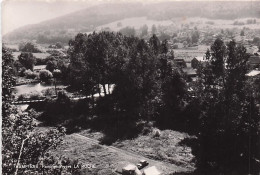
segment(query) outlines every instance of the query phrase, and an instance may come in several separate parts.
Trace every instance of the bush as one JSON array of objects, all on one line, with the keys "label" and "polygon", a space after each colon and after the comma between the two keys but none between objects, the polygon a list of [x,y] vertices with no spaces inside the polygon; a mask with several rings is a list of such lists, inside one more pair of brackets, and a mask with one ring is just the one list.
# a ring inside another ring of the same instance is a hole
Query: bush
[{"label": "bush", "polygon": [[19,76],[24,77],[25,75],[26,68],[22,67],[19,72]]},{"label": "bush", "polygon": [[24,74],[26,78],[30,79],[34,79],[38,77],[38,74],[36,72],[32,72],[29,68],[28,70],[24,71]]},{"label": "bush", "polygon": [[43,99],[41,98],[43,98],[43,94],[39,92],[37,92],[29,94],[29,98],[33,100]]},{"label": "bush", "polygon": [[42,91],[45,97],[46,96],[52,96],[56,95],[55,89],[53,88],[49,88],[47,89],[43,91]]},{"label": "bush", "polygon": [[40,80],[46,82],[52,78],[53,76],[51,72],[47,70],[41,70],[39,74],[39,76]]}]

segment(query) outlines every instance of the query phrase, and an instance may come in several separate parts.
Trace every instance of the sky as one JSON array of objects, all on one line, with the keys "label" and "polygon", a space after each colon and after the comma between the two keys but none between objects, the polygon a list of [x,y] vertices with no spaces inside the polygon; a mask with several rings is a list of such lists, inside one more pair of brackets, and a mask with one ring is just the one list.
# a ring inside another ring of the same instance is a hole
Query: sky
[{"label": "sky", "polygon": [[2,33],[3,35],[14,30],[14,29],[30,24],[34,24],[50,19],[60,16],[89,7],[93,5],[97,4],[97,2],[91,1],[80,2],[72,1],[62,1],[64,2],[58,1],[28,1],[8,0],[4,0],[2,3],[2,13]]}]

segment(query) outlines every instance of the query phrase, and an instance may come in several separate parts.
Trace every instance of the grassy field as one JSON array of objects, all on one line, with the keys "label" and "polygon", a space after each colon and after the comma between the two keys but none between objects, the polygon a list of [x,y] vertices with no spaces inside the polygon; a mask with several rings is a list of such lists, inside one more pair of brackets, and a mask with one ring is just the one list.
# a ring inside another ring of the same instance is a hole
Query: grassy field
[{"label": "grassy field", "polygon": [[[164,175],[173,173],[178,172],[185,172],[190,171],[193,169],[180,165],[172,164],[162,161],[158,161],[144,157],[143,154],[138,154],[141,152],[128,151],[128,148],[124,147],[118,148],[120,143],[115,143],[118,147],[109,146],[101,145],[96,141],[81,135],[85,134],[89,136],[92,134],[87,134],[87,132],[82,132],[81,134],[76,134],[66,135],[62,144],[56,149],[52,151],[52,154],[68,157],[72,160],[77,160],[84,165],[89,165],[93,168],[82,168],[81,172],[90,175],[98,174],[106,175],[119,174],[115,171],[121,171],[122,167],[129,164],[137,164],[140,159],[145,159],[149,162],[149,166],[156,166]],[[122,142],[122,145],[129,143],[127,142]],[[96,133],[94,137],[97,137],[98,133]],[[130,146],[134,146],[136,147],[134,143]],[[142,141],[146,143],[146,140]],[[139,138],[142,139],[142,137]]]},{"label": "grassy field", "polygon": [[[139,29],[141,27],[146,24],[148,26],[148,30],[151,30],[152,25],[154,25],[159,26],[157,25],[167,26],[171,24],[172,22],[170,20],[164,21],[160,21],[150,20],[145,17],[138,17],[134,18],[127,18],[123,20],[119,20],[108,24],[102,25],[97,28],[97,30],[101,30],[103,28],[109,28],[113,31],[118,31],[122,28],[129,26],[130,27],[134,27],[135,29]],[[122,25],[123,26],[119,27],[117,25],[120,21]]]},{"label": "grassy field", "polygon": [[[195,168],[194,159],[194,155],[192,155],[192,151],[190,147],[180,144],[184,139],[193,138],[193,137],[188,135],[188,134],[170,130],[165,130],[160,132],[160,136],[155,137],[153,132],[146,135],[140,135],[134,139],[128,140],[119,140],[111,145],[115,147],[131,152],[132,152],[150,159],[169,163],[176,166],[183,171],[193,171]],[[80,132],[81,135],[98,140],[102,140],[103,134],[98,132],[90,132],[89,130],[85,130]]]}]

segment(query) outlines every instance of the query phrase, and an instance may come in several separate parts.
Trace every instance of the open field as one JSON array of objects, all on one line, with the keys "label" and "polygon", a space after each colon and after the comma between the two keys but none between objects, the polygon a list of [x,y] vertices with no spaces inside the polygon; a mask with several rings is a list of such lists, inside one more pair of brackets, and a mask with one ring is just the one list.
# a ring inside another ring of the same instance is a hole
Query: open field
[{"label": "open field", "polygon": [[[189,28],[196,27],[199,29],[229,29],[236,28],[241,30],[245,27],[249,27],[251,29],[259,29],[260,25],[260,20],[258,17],[256,20],[256,24],[248,24],[245,22],[249,19],[253,19],[251,18],[241,18],[233,20],[214,19],[210,19],[197,17],[189,18],[191,17],[173,18],[170,20],[166,20],[160,21],[147,19],[146,17],[136,17],[134,18],[127,18],[103,25],[97,27],[96,30],[98,31],[106,28],[110,28],[113,31],[118,31],[122,28],[129,26],[138,29],[144,25],[146,24],[148,26],[148,30],[151,30],[152,25],[161,26],[172,26],[169,28],[174,29],[181,29],[183,25],[187,25],[187,24],[191,27]],[[243,24],[245,25],[234,25],[235,20],[236,21],[245,23]],[[118,22],[122,24],[122,26],[117,26]]]},{"label": "open field", "polygon": [[[191,148],[185,145],[180,145],[181,141],[188,138],[193,138],[187,134],[175,131],[165,130],[161,132],[160,137],[153,137],[154,133],[150,133],[146,135],[140,135],[136,138],[129,140],[119,140],[111,145],[113,146],[140,155],[155,160],[166,162],[173,164],[178,165],[178,167],[187,171],[192,171],[196,168],[193,161],[194,157],[191,152],[192,152]],[[103,134],[99,132],[90,132],[89,130],[85,130],[78,133],[80,134],[96,140],[102,140]]]},{"label": "open field", "polygon": [[[136,29],[138,29],[144,25],[146,24],[147,25],[149,30],[151,29],[152,25],[154,25],[159,26],[157,25],[167,26],[173,23],[169,20],[162,21],[150,20],[145,17],[137,17],[135,18],[128,18],[121,20],[116,21],[108,24],[102,25],[98,27],[97,26],[97,30],[101,30],[106,28],[110,28],[113,31],[119,31],[120,29],[128,26],[133,27]],[[117,24],[120,23],[123,25],[120,27],[118,27]]]}]

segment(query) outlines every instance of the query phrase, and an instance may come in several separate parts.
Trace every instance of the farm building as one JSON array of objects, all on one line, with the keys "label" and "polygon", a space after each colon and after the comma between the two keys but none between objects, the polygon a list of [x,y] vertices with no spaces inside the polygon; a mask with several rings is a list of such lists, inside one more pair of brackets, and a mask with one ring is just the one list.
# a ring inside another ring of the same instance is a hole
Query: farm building
[{"label": "farm building", "polygon": [[179,67],[183,68],[187,67],[186,62],[185,63],[184,59],[174,59],[174,63]]},{"label": "farm building", "polygon": [[33,71],[38,72],[41,70],[42,70],[46,69],[46,65],[36,65],[35,67],[34,65]]},{"label": "farm building", "polygon": [[207,61],[204,56],[196,56],[198,57],[194,57],[191,61],[191,66],[193,69],[197,69],[199,64],[205,65],[205,64]]}]

